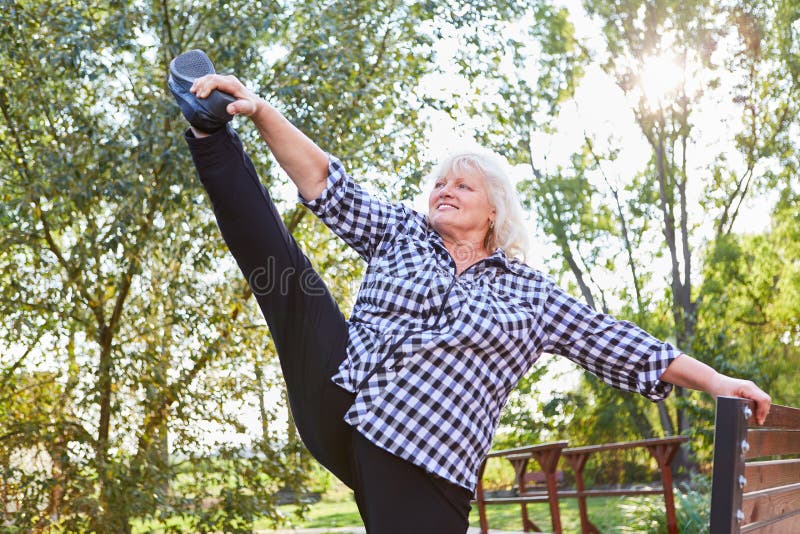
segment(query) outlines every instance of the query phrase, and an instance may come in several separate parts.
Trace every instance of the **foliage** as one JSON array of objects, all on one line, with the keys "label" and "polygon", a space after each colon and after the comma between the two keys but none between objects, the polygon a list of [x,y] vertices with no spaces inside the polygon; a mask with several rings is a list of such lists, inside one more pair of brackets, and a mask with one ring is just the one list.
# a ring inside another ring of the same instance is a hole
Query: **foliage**
[{"label": "foliage", "polygon": [[[800,303],[797,121],[800,50],[795,2],[675,2],[586,0],[584,8],[602,30],[602,47],[583,43],[566,10],[548,2],[377,1],[195,3],[186,1],[69,3],[0,1],[0,356],[0,519],[5,529],[127,532],[134,518],[198,530],[246,531],[258,515],[279,523],[273,496],[280,487],[305,488],[314,467],[298,442],[280,395],[281,382],[267,330],[220,238],[180,137],[184,124],[164,85],[169,60],[185,49],[204,48],[223,72],[233,72],[283,110],[288,117],[373,187],[407,200],[419,191],[427,109],[439,108],[457,119],[479,118],[474,137],[530,170],[519,189],[541,232],[559,253],[547,265],[593,306],[631,320],[723,371],[757,380],[781,403],[800,403],[793,372],[800,360]],[[560,438],[592,443],[681,432],[694,435],[700,461],[708,461],[712,401],[680,391],[677,400],[655,406],[586,377],[576,390],[530,401],[545,370],[540,366],[525,378],[502,415],[499,447]],[[614,164],[624,148],[618,139],[601,140],[590,130],[567,165],[547,166],[534,138],[552,132],[591,62],[599,63],[629,100],[632,116],[650,152],[642,168],[631,176],[615,176]],[[287,222],[345,310],[353,299],[362,266],[322,225],[277,193]],[[650,58],[674,47],[682,59],[681,85],[653,101],[636,79]],[[465,92],[428,96],[419,81],[436,70],[438,39],[455,39],[460,45],[449,66],[467,81]],[[736,231],[748,201],[777,196],[768,232],[744,235]],[[701,112],[727,108],[724,137],[707,146]],[[284,178],[265,150],[250,149],[265,182],[279,192]],[[637,462],[623,458],[595,480],[613,482],[613,474]],[[259,147],[254,130],[237,121],[247,147]],[[260,428],[255,431],[242,423],[242,412],[259,413]]]},{"label": "foliage", "polygon": [[[0,457],[10,473],[6,480],[13,525],[25,529],[42,529],[52,525],[70,531],[128,531],[131,516],[168,517],[182,512],[184,495],[174,495],[170,486],[185,460],[197,455],[225,454],[210,438],[196,435],[199,427],[241,430],[235,416],[276,374],[256,381],[254,368],[272,366],[265,328],[255,326],[247,337],[241,329],[258,323],[254,309],[243,304],[248,292],[241,282],[229,283],[232,271],[175,128],[176,109],[163,88],[167,61],[177,51],[194,44],[216,56],[217,48],[241,52],[241,42],[265,32],[262,9],[248,3],[232,14],[204,8],[190,14],[183,5],[97,3],[84,5],[5,2],[2,26],[2,89],[0,96],[2,151],[2,216],[6,225],[0,268],[2,275],[2,411],[15,415],[0,421]],[[240,531],[253,512],[269,513],[271,494],[282,481],[301,481],[302,474],[285,461],[273,430],[255,439],[251,467],[240,461],[231,476],[261,503],[240,499],[213,507],[219,514],[203,519],[205,525]],[[218,497],[232,488],[198,483],[196,499]],[[223,20],[236,30],[222,31]]]},{"label": "foliage", "polygon": [[678,524],[681,532],[699,532],[705,530],[710,523],[710,510],[711,478],[703,475],[694,475],[688,483],[679,485],[675,494]]},{"label": "foliage", "polygon": [[[701,532],[707,530],[710,519],[710,499],[711,481],[709,477],[697,475],[692,477],[688,483],[679,485],[674,493],[678,526],[680,532]],[[659,534],[667,532],[666,520],[663,500],[659,498],[634,497],[629,499],[621,506],[625,523],[621,527],[621,532],[628,533],[646,533]]]},{"label": "foliage", "polygon": [[[222,242],[180,136],[185,125],[164,84],[169,59],[190,48],[203,48],[222,72],[232,72],[267,97],[322,146],[344,159],[352,173],[369,175],[368,186],[385,188],[401,199],[415,194],[423,168],[418,158],[424,126],[419,109],[441,104],[418,93],[419,79],[434,69],[433,41],[444,29],[510,18],[528,8],[522,3],[416,2],[341,0],[330,2],[97,2],[78,4],[39,0],[35,2],[5,1],[0,4],[0,219],[4,229],[0,244],[0,465],[3,471],[2,527],[39,531],[53,527],[70,531],[128,532],[134,517],[175,529],[246,531],[258,515],[279,523],[273,495],[281,486],[303,490],[313,469],[289,421],[289,433],[282,430],[286,407],[280,400],[280,375],[266,328]],[[285,219],[346,310],[362,267],[305,209],[288,207]],[[250,149],[267,185],[278,186],[283,177],[265,151]],[[255,132],[239,121],[246,146],[258,147]],[[241,413],[259,413],[260,429],[244,426]]]},{"label": "foliage", "polygon": [[[244,531],[255,514],[270,514],[272,493],[281,484],[302,484],[268,426],[277,414],[270,409],[249,459],[241,458],[242,451],[206,445],[196,433],[198,422],[242,430],[229,406],[242,406],[268,386],[255,369],[274,366],[265,331],[252,307],[241,304],[248,290],[236,280],[172,123],[177,111],[162,87],[166,63],[175,53],[197,45],[245,78],[266,70],[257,50],[281,45],[280,36],[295,45],[275,67],[276,92],[293,105],[300,123],[328,135],[357,168],[370,152],[365,139],[387,139],[382,127],[393,121],[401,94],[420,75],[428,57],[409,55],[403,42],[425,43],[413,33],[424,11],[415,19],[387,4],[383,10],[366,9],[367,5],[316,5],[279,13],[278,6],[244,3],[223,8],[140,4],[83,6],[12,3],[4,7],[2,62],[3,218],[7,225],[3,250],[3,344],[16,350],[4,359],[3,412],[2,453],[12,496],[23,495],[14,523],[39,528],[53,522],[69,530],[126,531],[130,517],[151,515],[161,518],[191,510],[198,528]],[[371,102],[371,114],[355,102],[349,113],[329,114],[340,99],[350,93]],[[416,139],[414,116],[406,108],[403,123],[390,125],[392,134]],[[213,451],[220,458],[237,459],[228,470],[202,460]],[[41,457],[36,469],[16,467],[18,454]],[[399,171],[413,158],[407,153],[387,163]],[[349,61],[325,64],[323,54],[339,59],[347,52]],[[187,464],[191,477],[170,487]],[[270,33],[271,22],[283,27],[288,35]],[[26,371],[40,367],[57,369],[52,372]],[[331,252],[317,248],[323,261]]]},{"label": "foliage", "polygon": [[663,502],[652,498],[638,497],[633,497],[621,507],[623,511],[624,523],[621,527],[621,532],[628,534],[636,533],[657,534],[662,534],[666,532],[666,521]]},{"label": "foliage", "polygon": [[703,290],[707,303],[699,319],[705,335],[702,340],[706,345],[715,365],[727,371],[753,377],[768,386],[777,402],[796,405],[800,399],[800,393],[791,377],[800,360],[798,342],[800,302],[798,290],[800,286],[800,274],[797,263],[798,245],[797,217],[800,213],[800,196],[787,186],[776,206],[769,231],[764,234],[745,236],[731,235],[714,243],[707,259]]},{"label": "foliage", "polygon": [[[793,274],[785,273],[791,253],[778,246],[773,260],[769,260],[768,245],[736,257],[751,258],[738,272],[738,282],[718,270],[725,265],[713,258],[732,243],[751,242],[734,234],[744,206],[771,190],[797,191],[797,78],[798,36],[793,25],[800,14],[788,3],[735,2],[723,5],[707,2],[620,2],[589,0],[583,6],[603,33],[590,52],[564,16],[560,46],[536,51],[557,74],[549,77],[547,68],[497,69],[488,79],[497,80],[499,100],[468,109],[473,114],[491,117],[480,122],[477,138],[531,170],[519,189],[537,224],[558,253],[548,266],[593,307],[636,322],[646,329],[725,372],[754,379],[786,403],[797,396],[797,388],[785,382],[786,369],[796,364],[793,321],[779,322],[770,314],[770,325],[744,327],[739,317],[760,317],[759,307],[779,298],[770,280],[781,280],[782,296],[795,292]],[[561,428],[549,436],[596,442],[679,433],[692,435],[701,450],[696,458],[707,461],[713,405],[707,397],[678,389],[672,399],[655,407],[629,395],[608,390],[600,381],[587,377],[578,390],[523,407],[512,399],[505,417],[543,428],[537,415],[526,415],[524,409],[555,412]],[[615,136],[603,140],[587,128],[583,133],[584,143],[565,166],[549,164],[533,143],[556,124],[556,114],[570,103],[586,63],[600,64],[625,97],[650,156],[639,173],[632,176],[616,176],[614,164],[625,148]],[[672,53],[678,70],[672,89],[653,95],[645,85],[641,73]],[[716,134],[702,113],[725,105],[724,134]],[[739,294],[734,308],[717,296]],[[548,87],[548,81],[560,79],[558,99]],[[685,469],[693,466],[684,451],[679,461]],[[789,305],[780,316],[791,317]]]}]

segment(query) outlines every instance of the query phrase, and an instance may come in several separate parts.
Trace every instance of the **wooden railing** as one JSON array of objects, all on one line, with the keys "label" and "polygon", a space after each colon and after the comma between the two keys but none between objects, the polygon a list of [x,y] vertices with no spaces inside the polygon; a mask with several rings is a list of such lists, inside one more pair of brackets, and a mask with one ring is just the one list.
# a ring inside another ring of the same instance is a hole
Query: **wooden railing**
[{"label": "wooden railing", "polygon": [[[486,497],[481,479],[485,468],[485,461],[481,471],[475,500],[479,511],[481,532],[488,533],[488,523],[485,505],[504,504],[520,504],[523,528],[525,532],[542,530],[530,519],[527,510],[527,503],[549,503],[550,514],[553,532],[558,534],[562,532],[558,498],[578,498],[582,534],[600,532],[589,520],[586,501],[590,497],[617,495],[638,495],[663,494],[669,534],[678,533],[674,503],[672,477],[670,464],[681,445],[689,439],[684,436],[570,448],[566,448],[567,442],[563,441],[492,452],[486,458],[505,458],[511,463],[514,469],[517,494],[509,497]],[[583,471],[590,456],[597,453],[631,448],[646,448],[657,463],[661,474],[662,486],[657,488],[586,489],[583,478]],[[575,474],[576,489],[557,488],[556,476],[558,462],[563,455]],[[525,475],[533,458],[544,474],[546,482],[546,490],[532,490],[527,488]]]},{"label": "wooden railing", "polygon": [[752,401],[729,397],[719,397],[717,403],[715,428],[710,533],[714,534],[763,533],[800,533],[800,409],[773,404],[764,425],[755,425]]},{"label": "wooden railing", "polygon": [[[668,534],[678,534],[678,529],[674,502],[672,474],[670,465],[680,446],[689,439],[685,435],[666,438],[652,439],[572,448],[563,450],[563,454],[575,473],[576,481],[576,492],[560,492],[559,496],[570,497],[575,496],[578,500],[581,523],[582,534],[599,534],[597,527],[589,521],[586,501],[586,497],[611,496],[624,496],[660,494],[664,495]],[[583,478],[583,471],[590,455],[608,451],[634,448],[646,448],[658,465],[663,485],[659,488],[585,489]]]},{"label": "wooden railing", "polygon": [[[527,503],[549,502],[553,532],[562,533],[558,500],[558,493],[556,478],[556,469],[562,451],[567,445],[568,441],[560,441],[551,443],[522,447],[492,452],[487,455],[487,459],[497,457],[509,460],[514,468],[516,485],[518,489],[517,495],[513,497],[503,497],[485,498],[482,482],[482,478],[486,463],[481,468],[477,490],[477,504],[479,512],[481,533],[488,534],[488,522],[485,508],[486,504],[520,504],[523,528],[525,532],[542,530],[529,518],[527,511]],[[536,461],[541,471],[545,474],[546,490],[527,490],[525,474],[531,459]]]}]

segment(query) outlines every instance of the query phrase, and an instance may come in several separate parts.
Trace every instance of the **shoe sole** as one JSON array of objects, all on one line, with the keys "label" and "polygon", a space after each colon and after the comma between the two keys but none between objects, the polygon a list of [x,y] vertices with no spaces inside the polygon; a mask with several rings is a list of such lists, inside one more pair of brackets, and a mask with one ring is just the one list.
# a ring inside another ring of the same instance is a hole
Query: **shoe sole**
[{"label": "shoe sole", "polygon": [[[174,58],[171,62],[169,68],[171,81],[178,84],[188,91],[195,79],[210,74],[215,74],[216,72],[211,61],[205,53],[200,50],[192,50]],[[213,89],[206,99],[197,97],[198,102],[202,104],[209,113],[224,123],[230,121],[232,117],[226,110],[228,105],[237,99],[228,93]]]}]

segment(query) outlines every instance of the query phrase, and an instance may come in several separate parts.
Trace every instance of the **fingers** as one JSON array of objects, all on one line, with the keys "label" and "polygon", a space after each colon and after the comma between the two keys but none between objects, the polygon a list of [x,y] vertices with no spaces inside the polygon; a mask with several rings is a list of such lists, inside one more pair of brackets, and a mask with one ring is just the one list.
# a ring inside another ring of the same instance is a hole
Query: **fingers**
[{"label": "fingers", "polygon": [[715,396],[722,395],[731,396],[753,400],[755,403],[755,419],[757,424],[762,425],[765,421],[769,412],[771,404],[771,397],[752,381],[733,378],[723,375],[719,375],[721,379],[719,389],[712,392]]},{"label": "fingers", "polygon": [[756,387],[759,393],[751,397],[756,403],[756,420],[759,425],[763,425],[769,412],[771,404],[771,397]]},{"label": "fingers", "polygon": [[250,117],[255,114],[258,109],[259,99],[255,94],[250,91],[233,75],[228,75],[210,74],[196,79],[190,89],[197,97],[202,99],[207,98],[213,90],[220,90],[233,96],[238,99],[227,106],[226,111],[232,115],[242,115]]},{"label": "fingers", "polygon": [[215,89],[228,93],[238,98],[243,98],[247,96],[247,92],[243,85],[235,76],[227,75],[210,74],[196,79],[189,91],[193,93],[199,98],[207,98],[210,93]]},{"label": "fingers", "polygon": [[756,422],[760,425],[764,423],[769,412],[771,404],[771,397],[752,382],[750,381],[743,381],[737,396],[753,400],[756,404],[755,417],[756,415]]},{"label": "fingers", "polygon": [[257,105],[254,101],[247,99],[241,99],[232,103],[227,106],[226,111],[231,115],[238,115],[251,116],[255,113],[257,109]]}]

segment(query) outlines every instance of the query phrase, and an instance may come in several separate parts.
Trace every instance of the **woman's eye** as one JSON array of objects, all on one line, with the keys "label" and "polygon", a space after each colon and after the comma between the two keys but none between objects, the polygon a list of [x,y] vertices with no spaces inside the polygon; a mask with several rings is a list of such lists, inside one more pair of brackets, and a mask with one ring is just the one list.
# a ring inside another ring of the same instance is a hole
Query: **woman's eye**
[{"label": "woman's eye", "polygon": [[469,189],[469,187],[465,184],[461,183],[463,184],[459,184],[459,188],[462,189]]}]

